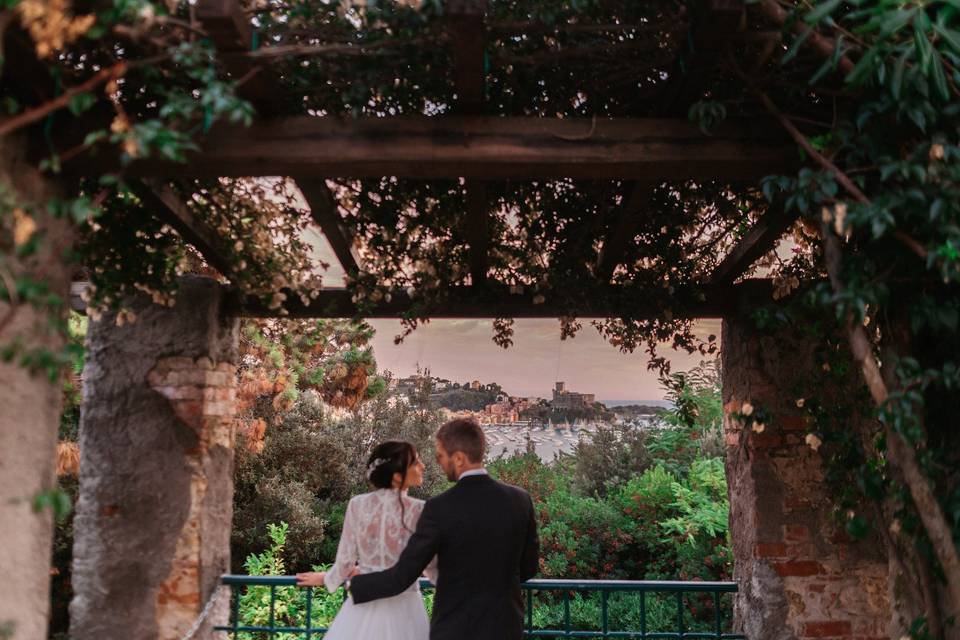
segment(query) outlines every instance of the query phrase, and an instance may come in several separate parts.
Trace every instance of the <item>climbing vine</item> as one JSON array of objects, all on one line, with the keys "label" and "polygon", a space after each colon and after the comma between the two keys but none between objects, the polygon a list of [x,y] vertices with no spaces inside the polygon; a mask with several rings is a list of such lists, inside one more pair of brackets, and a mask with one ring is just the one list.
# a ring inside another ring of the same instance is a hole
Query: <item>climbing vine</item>
[{"label": "climbing vine", "polygon": [[[769,212],[795,216],[786,246],[759,259],[751,270],[774,279],[773,304],[757,320],[811,327],[828,368],[797,381],[796,396],[813,420],[808,442],[834,461],[836,481],[854,480],[837,500],[851,536],[877,530],[911,575],[905,625],[917,636],[942,636],[960,612],[960,479],[956,475],[960,302],[960,35],[957,0],[840,0],[748,3],[744,19],[751,35],[712,44],[693,2],[605,0],[491,0],[487,11],[484,109],[488,115],[566,118],[691,117],[708,133],[730,118],[769,123],[797,147],[801,169],[754,185],[670,180],[648,185],[649,196],[618,264],[609,277],[598,278],[597,253],[617,226],[633,182],[569,179],[500,181],[487,184],[490,243],[488,295],[509,293],[560,309],[564,337],[583,329],[577,311],[584,299],[622,309],[618,317],[591,323],[611,344],[626,351],[646,349],[655,368],[668,369],[660,345],[710,353],[717,342],[697,339],[685,311],[704,297],[703,284],[733,245]],[[4,173],[0,188],[0,356],[55,377],[70,353],[34,347],[2,332],[16,310],[28,304],[51,317],[51,331],[65,333],[65,292],[52,289],[45,274],[55,222],[78,236],[66,242],[79,274],[91,283],[85,294],[92,314],[115,307],[118,322],[135,321],[122,302],[135,291],[169,305],[182,271],[210,273],[281,313],[290,295],[309,301],[321,284],[302,234],[309,221],[297,193],[286,180],[200,180],[169,185],[193,218],[212,230],[223,264],[210,265],[154,206],[128,168],[134,160],[160,158],[183,163],[212,126],[251,121],[255,108],[237,95],[251,78],[229,73],[229,61],[267,65],[281,86],[272,104],[281,114],[343,117],[456,114],[458,106],[443,3],[433,0],[329,3],[312,0],[271,0],[247,5],[253,37],[249,50],[218,54],[191,3],[120,0],[90,5],[60,0],[4,0],[0,5],[0,36],[4,50],[0,135],[30,141],[31,170],[64,186],[56,198],[36,200],[19,193]],[[449,302],[453,288],[471,283],[465,181],[385,178],[327,181],[363,260],[348,284],[361,310],[403,291],[415,301],[403,324],[406,334]],[[864,381],[864,396],[824,399],[817,389],[856,374]],[[506,317],[495,322],[494,340],[509,347],[512,322]],[[306,361],[293,360],[298,381],[315,374]],[[77,164],[93,167],[80,182],[68,178]]]}]

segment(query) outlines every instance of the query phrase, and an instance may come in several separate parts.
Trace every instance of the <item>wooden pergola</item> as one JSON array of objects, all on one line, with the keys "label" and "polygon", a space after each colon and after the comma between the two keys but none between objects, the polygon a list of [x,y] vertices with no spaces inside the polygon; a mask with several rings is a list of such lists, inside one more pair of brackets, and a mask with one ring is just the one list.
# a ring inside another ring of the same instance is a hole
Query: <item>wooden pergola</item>
[{"label": "wooden pergola", "polygon": [[[486,112],[484,58],[488,32],[485,0],[450,0],[445,17],[446,40],[453,42],[455,98],[452,115],[345,119],[319,116],[282,117],[280,81],[268,62],[274,57],[268,44],[249,56],[252,35],[249,16],[236,0],[199,0],[196,14],[234,79],[243,79],[238,92],[255,106],[258,116],[252,127],[217,125],[201,142],[202,148],[183,164],[150,160],[132,162],[124,171],[139,182],[138,193],[216,268],[226,274],[228,261],[217,251],[216,233],[198,220],[165,180],[206,177],[288,176],[294,180],[347,275],[364,269],[326,178],[384,177],[465,180],[470,283],[453,292],[441,317],[555,317],[566,312],[550,304],[532,304],[489,278],[488,255],[491,242],[486,206],[488,184],[494,180],[567,178],[621,180],[626,188],[617,222],[604,239],[592,271],[598,282],[608,285],[646,210],[650,192],[663,181],[714,180],[756,184],[763,175],[792,170],[797,164],[795,145],[764,122],[728,122],[708,136],[684,116],[639,118],[595,118],[497,117]],[[769,296],[769,283],[758,281],[734,284],[758,258],[770,251],[794,219],[773,207],[734,246],[702,284],[703,298],[688,308],[691,317],[719,316],[758,296]],[[691,33],[701,63],[729,42],[779,42],[771,32],[749,32],[742,0],[706,0],[691,21]],[[346,290],[325,289],[308,306],[289,297],[284,311],[294,316],[341,317],[358,313]],[[401,317],[415,301],[400,290],[389,302],[363,308],[366,317]],[[696,93],[696,71],[668,83],[663,101],[681,105]],[[259,302],[235,297],[231,308],[244,315],[277,315]],[[620,310],[614,305],[582,301],[581,316],[615,317]],[[108,157],[85,163],[84,170],[101,171],[117,164]],[[651,304],[649,315],[659,313]]]}]

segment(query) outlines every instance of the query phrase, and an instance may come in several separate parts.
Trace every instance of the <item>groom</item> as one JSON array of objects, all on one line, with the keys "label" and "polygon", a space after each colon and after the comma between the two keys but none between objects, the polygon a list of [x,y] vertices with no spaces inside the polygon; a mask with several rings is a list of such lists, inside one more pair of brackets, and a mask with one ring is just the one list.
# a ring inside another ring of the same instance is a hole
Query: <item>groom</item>
[{"label": "groom", "polygon": [[537,527],[531,498],[523,489],[491,479],[482,465],[485,443],[483,431],[474,420],[456,419],[443,424],[436,435],[437,461],[455,486],[426,502],[415,531],[395,565],[387,570],[353,577],[349,587],[354,603],[358,604],[399,594],[418,578],[434,556],[438,557],[438,579],[431,623],[430,640],[518,640],[522,637],[524,609],[520,583],[531,578],[538,571],[538,548]]}]

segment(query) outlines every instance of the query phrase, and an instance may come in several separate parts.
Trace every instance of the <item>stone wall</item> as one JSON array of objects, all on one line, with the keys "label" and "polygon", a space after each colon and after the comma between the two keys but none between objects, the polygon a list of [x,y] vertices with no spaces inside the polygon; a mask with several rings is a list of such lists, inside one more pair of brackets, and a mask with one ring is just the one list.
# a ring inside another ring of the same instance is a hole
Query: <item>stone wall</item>
[{"label": "stone wall", "polygon": [[[794,332],[785,330],[775,334],[756,331],[748,318],[725,318],[723,325],[723,391],[731,528],[735,560],[735,576],[740,590],[735,602],[735,626],[753,640],[809,638],[829,638],[865,640],[887,637],[891,617],[887,584],[888,567],[881,544],[871,540],[856,543],[848,538],[834,511],[830,493],[824,483],[821,455],[805,442],[806,423],[789,388],[797,373],[814,366],[812,347]],[[744,402],[772,413],[772,419],[756,430],[732,414],[742,413]]]},{"label": "stone wall", "polygon": [[[221,574],[229,571],[229,540],[232,515],[235,377],[237,321],[224,319],[220,312],[221,290],[215,281],[201,278],[184,279],[174,308],[157,307],[145,299],[134,302],[137,322],[119,327],[109,315],[90,325],[80,433],[81,460],[80,495],[76,513],[73,576],[75,596],[71,606],[71,637],[77,640],[123,638],[170,640],[182,638],[216,587]],[[210,618],[225,621],[227,601],[224,597]],[[211,637],[208,623],[195,638]]]},{"label": "stone wall", "polygon": [[[37,498],[56,489],[55,462],[61,403],[61,388],[58,380],[50,380],[45,370],[32,372],[22,365],[18,354],[11,363],[0,360],[0,543],[0,565],[5,575],[0,584],[0,639],[33,640],[46,637],[50,604],[50,568],[53,534],[53,518],[50,508],[34,509]],[[52,293],[68,300],[70,271],[67,261],[72,241],[72,230],[68,221],[53,217],[39,206],[59,192],[24,159],[25,139],[21,137],[0,137],[0,186],[13,202],[4,203],[21,209],[28,217],[20,217],[20,225],[36,223],[36,232],[44,235],[36,253],[25,257],[6,253],[2,266],[5,285],[27,273],[44,279]],[[43,350],[59,353],[63,343],[60,334],[53,330],[46,312],[25,303],[10,305],[8,295],[0,294],[0,349],[18,343],[22,353]],[[12,221],[13,213],[4,209],[4,225]]]}]

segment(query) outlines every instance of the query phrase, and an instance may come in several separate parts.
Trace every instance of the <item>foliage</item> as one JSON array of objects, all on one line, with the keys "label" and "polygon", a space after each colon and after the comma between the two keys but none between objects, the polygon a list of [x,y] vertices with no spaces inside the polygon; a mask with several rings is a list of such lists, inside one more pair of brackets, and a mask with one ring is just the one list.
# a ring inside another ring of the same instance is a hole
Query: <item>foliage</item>
[{"label": "foliage", "polygon": [[[960,539],[957,482],[956,380],[960,307],[956,289],[960,272],[960,90],[960,35],[957,4],[945,1],[913,3],[824,0],[792,6],[786,26],[803,25],[777,69],[740,79],[751,92],[766,96],[766,109],[788,127],[809,162],[794,175],[772,176],[763,184],[766,197],[800,216],[799,244],[803,249],[777,267],[775,277],[801,286],[807,294],[788,308],[759,314],[760,323],[796,331],[817,345],[817,367],[798,375],[791,385],[800,406],[812,421],[807,443],[824,452],[837,499],[837,515],[854,538],[877,532],[891,558],[909,568],[904,589],[895,605],[904,634],[947,634],[948,614],[960,607],[960,567],[954,559]],[[850,388],[849,377],[865,367],[878,363],[880,376],[865,376],[871,395],[856,390],[845,397],[832,390]],[[767,89],[773,75],[795,77],[798,81]],[[810,52],[822,53],[812,66]],[[817,38],[821,46],[805,46]]]},{"label": "foliage", "polygon": [[440,423],[440,416],[431,409],[378,396],[360,405],[356,411],[350,412],[313,402],[307,397],[300,398],[282,420],[267,430],[261,451],[241,450],[238,454],[235,482],[232,557],[238,560],[261,550],[263,532],[267,524],[281,521],[288,522],[286,559],[291,570],[305,570],[320,559],[333,562],[346,504],[351,496],[368,490],[364,464],[373,445],[388,439],[407,439],[415,444],[426,466],[423,488],[411,490],[412,495],[424,497],[435,494],[447,484],[433,458],[433,434]]},{"label": "foliage", "polygon": [[[488,460],[487,468],[499,479],[525,488],[533,499],[540,526],[542,578],[621,579],[729,580],[733,570],[727,523],[728,502],[722,459],[698,456],[696,448],[676,452],[689,462],[669,464],[669,452],[663,449],[655,455],[646,446],[653,434],[667,429],[652,427],[647,432],[599,432],[578,447],[578,454],[544,462],[530,451]],[[269,430],[262,453],[242,453],[238,462],[233,557],[247,557],[247,571],[296,571],[333,562],[346,503],[351,495],[366,490],[362,463],[372,443],[391,437],[404,437],[416,443],[427,466],[424,487],[415,493],[422,498],[435,495],[448,486],[428,451],[440,418],[429,406],[430,385],[420,387],[410,403],[380,397],[363,404],[357,413],[312,406],[302,397],[281,423]],[[610,599],[611,629],[640,629],[636,596],[617,595]],[[676,625],[676,600],[651,596],[647,599],[647,630],[668,629]],[[556,627],[564,608],[555,594],[537,594],[534,621],[538,628]],[[600,618],[597,598],[575,596],[570,609],[575,628],[596,628]],[[684,605],[688,628],[706,630],[712,622],[713,603],[697,596],[688,596]],[[241,603],[242,619],[263,618],[269,594],[253,587],[247,593],[257,593]],[[282,612],[303,618],[303,595],[283,594]],[[612,475],[599,459],[583,463],[579,455],[605,456],[610,445],[622,471]],[[700,429],[697,423],[684,427],[677,408],[666,412],[665,418],[690,437]],[[719,400],[719,388],[713,385],[698,393],[678,388],[708,405]],[[334,598],[322,606],[334,613],[340,602]],[[633,473],[631,455],[646,462]],[[270,546],[263,547],[264,530],[271,532]],[[683,377],[685,384],[693,384],[699,373]],[[280,530],[270,523],[283,521],[281,546]],[[321,529],[309,534],[311,522]],[[284,565],[275,565],[282,554]]]},{"label": "foliage", "polygon": [[[238,622],[244,626],[267,626],[271,621],[278,626],[303,626],[306,622],[306,605],[307,591],[292,587],[277,587],[274,592],[273,608],[271,613],[271,586],[253,585],[245,588],[239,597]],[[283,575],[287,574],[284,557],[287,541],[288,525],[281,521],[279,525],[270,523],[266,526],[271,545],[260,554],[252,554],[245,559],[244,565],[247,575],[256,576]],[[328,627],[346,596],[342,587],[331,593],[324,588],[310,589],[311,605],[310,627]],[[327,569],[329,565],[315,565],[310,570],[319,571]],[[239,634],[243,638],[255,638],[254,634]]]},{"label": "foliage", "polygon": [[616,486],[645,471],[651,464],[652,458],[648,450],[649,434],[646,430],[609,424],[601,424],[589,439],[581,439],[574,449],[575,467],[575,479],[578,489],[586,495],[605,495],[608,486]]}]

